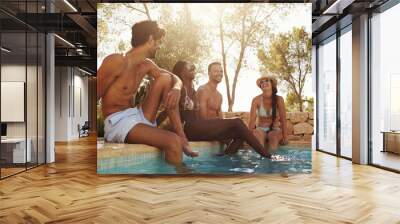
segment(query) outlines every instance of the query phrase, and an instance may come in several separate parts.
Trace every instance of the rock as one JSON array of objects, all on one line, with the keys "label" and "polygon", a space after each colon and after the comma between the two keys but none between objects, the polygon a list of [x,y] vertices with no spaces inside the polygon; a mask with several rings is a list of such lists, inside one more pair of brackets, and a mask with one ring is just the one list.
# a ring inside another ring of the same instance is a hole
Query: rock
[{"label": "rock", "polygon": [[245,122],[247,125],[249,121],[250,113],[248,112],[223,112],[223,117],[226,119],[239,118]]},{"label": "rock", "polygon": [[300,141],[301,140],[301,136],[292,135],[288,135],[288,140],[291,141]]},{"label": "rock", "polygon": [[290,117],[290,121],[295,124],[297,123],[306,122],[308,118],[308,113],[306,112],[293,112]]},{"label": "rock", "polygon": [[312,119],[313,121],[314,116],[314,112],[309,112],[309,119]]},{"label": "rock", "polygon": [[293,133],[293,124],[289,121],[286,122],[287,133],[288,135],[292,135]]},{"label": "rock", "polygon": [[291,114],[291,112],[287,112],[286,115],[286,120],[290,120]]},{"label": "rock", "polygon": [[314,126],[314,120],[309,120],[307,121],[310,125]]},{"label": "rock", "polygon": [[304,134],[303,139],[304,141],[311,142],[312,136],[313,135],[308,134]]},{"label": "rock", "polygon": [[312,134],[313,132],[313,126],[308,123],[306,123],[302,122],[304,123],[299,123],[293,126],[293,130],[295,135],[302,134]]},{"label": "rock", "polygon": [[250,116],[250,114],[248,113],[244,113],[246,114],[243,114],[242,118],[246,120],[249,120]]}]

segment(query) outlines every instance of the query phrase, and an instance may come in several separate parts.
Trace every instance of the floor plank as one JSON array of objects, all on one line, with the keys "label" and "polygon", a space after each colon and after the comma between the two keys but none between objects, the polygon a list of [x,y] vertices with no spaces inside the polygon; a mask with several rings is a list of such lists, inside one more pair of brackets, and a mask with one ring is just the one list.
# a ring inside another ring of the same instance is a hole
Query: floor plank
[{"label": "floor plank", "polygon": [[42,166],[0,181],[0,223],[400,223],[400,175],[369,166],[354,165],[349,161],[318,152],[313,152],[313,174],[292,175],[287,178],[278,175],[269,175],[222,177],[204,176],[198,177],[132,176],[128,175],[110,176],[101,176],[96,174],[96,139],[92,137],[65,144],[56,144],[56,163]]}]

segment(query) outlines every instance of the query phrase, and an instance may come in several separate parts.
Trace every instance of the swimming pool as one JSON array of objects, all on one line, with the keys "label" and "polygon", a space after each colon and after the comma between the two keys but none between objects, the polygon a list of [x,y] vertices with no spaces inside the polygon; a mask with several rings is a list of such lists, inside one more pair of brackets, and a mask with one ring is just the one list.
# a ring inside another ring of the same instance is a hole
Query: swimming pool
[{"label": "swimming pool", "polygon": [[[263,158],[253,151],[245,149],[241,149],[237,154],[229,156],[228,155],[218,156],[219,152],[221,151],[220,147],[210,147],[206,148],[193,148],[200,153],[199,157],[191,158],[184,156],[185,171],[192,174],[242,174],[246,173],[253,174],[278,173],[286,172],[289,173],[311,173],[311,151],[309,148],[287,147],[283,147],[277,150],[273,155],[272,159],[267,159]],[[161,153],[158,155],[154,153],[150,153],[142,158],[130,163],[127,158],[124,162],[120,162],[119,165],[109,166],[98,164],[98,174],[177,174],[175,167],[166,163]],[[98,163],[105,163],[101,161],[98,160]]]}]

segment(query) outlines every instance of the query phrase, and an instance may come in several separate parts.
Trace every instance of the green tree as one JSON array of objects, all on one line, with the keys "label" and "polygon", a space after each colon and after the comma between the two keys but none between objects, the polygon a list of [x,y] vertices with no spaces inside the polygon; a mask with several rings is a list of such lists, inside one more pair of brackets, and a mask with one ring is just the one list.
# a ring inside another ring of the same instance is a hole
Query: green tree
[{"label": "green tree", "polygon": [[[192,21],[190,9],[188,4],[184,4],[181,10],[177,12],[178,16],[174,18],[172,15],[172,10],[169,4],[161,5],[160,14],[162,15],[159,21],[160,25],[166,30],[166,34],[163,39],[161,48],[158,51],[156,55],[155,61],[158,66],[172,72],[173,67],[178,60],[185,60],[197,64],[201,59],[203,57],[208,54],[209,47],[206,43],[206,39],[204,34],[203,27],[198,23]],[[141,83],[138,91],[135,97],[135,104],[140,104],[144,99],[149,89],[150,83],[149,79],[145,78]],[[148,9],[147,11],[148,15],[151,15]]]},{"label": "green tree", "polygon": [[[235,4],[230,7],[223,5],[217,6],[219,13],[219,39],[221,46],[221,52],[224,75],[227,93],[228,105],[228,111],[232,111],[235,100],[236,88],[241,69],[246,65],[246,53],[255,48],[256,49],[261,45],[265,38],[269,34],[272,24],[271,20],[272,16],[283,15],[287,9],[276,4],[246,4]],[[234,64],[233,79],[232,85],[231,87],[227,68],[230,61]],[[233,52],[229,50],[233,47],[240,50]]]},{"label": "green tree", "polygon": [[286,95],[285,104],[286,109],[288,112],[292,112],[296,110],[296,97],[294,93],[290,92]]},{"label": "green tree", "polygon": [[304,111],[304,102],[307,100],[304,95],[304,86],[311,72],[311,49],[312,47],[310,34],[306,32],[304,27],[295,27],[291,32],[283,33],[273,36],[268,47],[268,52],[264,49],[260,49],[258,53],[258,57],[263,66],[262,70],[266,71],[275,75],[286,83],[289,91],[293,95],[289,97],[294,97],[293,101],[297,106],[298,111]]},{"label": "green tree", "polygon": [[127,3],[123,3],[123,5],[131,10],[136,11],[140,13],[145,14],[150,21],[152,19],[151,16],[149,8],[147,4],[146,3],[138,4]]},{"label": "green tree", "polygon": [[307,106],[305,110],[305,111],[309,112],[313,112],[314,110],[314,98],[312,97],[306,97],[305,102],[307,102]]},{"label": "green tree", "polygon": [[[290,112],[298,111],[298,104],[300,104],[296,101],[298,100],[296,96],[293,92],[289,92],[286,96],[285,103],[286,109],[289,113]],[[312,97],[304,97],[303,102],[303,103],[305,107],[304,111],[309,112],[313,112],[314,110],[314,98]]]},{"label": "green tree", "polygon": [[[158,9],[157,5],[153,4],[141,3],[103,3],[98,5],[97,27],[98,47],[98,58],[102,58],[106,57],[109,53],[122,53],[128,50],[131,45],[129,41],[123,40],[120,36],[123,30],[130,30],[133,24],[141,20],[148,19],[150,20],[154,18],[151,16],[151,12]],[[122,10],[127,10],[129,15],[135,15],[129,17],[125,15],[121,15],[119,12]],[[118,29],[114,28],[118,26]]]},{"label": "green tree", "polygon": [[163,40],[162,45],[158,52],[157,51],[155,62],[161,67],[170,71],[178,60],[186,60],[198,64],[202,58],[208,54],[209,46],[205,37],[204,27],[199,23],[192,20],[190,6],[184,3],[182,8],[176,12],[176,16],[171,15],[171,9],[169,4],[166,4],[161,6],[161,16],[159,21],[162,27],[166,30],[166,34]]}]

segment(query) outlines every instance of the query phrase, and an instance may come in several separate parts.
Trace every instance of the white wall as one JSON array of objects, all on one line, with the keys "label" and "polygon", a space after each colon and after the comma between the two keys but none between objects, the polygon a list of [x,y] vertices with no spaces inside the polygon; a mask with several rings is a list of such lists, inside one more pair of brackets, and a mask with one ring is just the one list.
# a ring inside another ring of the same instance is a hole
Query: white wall
[{"label": "white wall", "polygon": [[55,87],[56,85],[55,98],[55,122],[56,128],[55,137],[55,141],[68,141],[79,138],[78,128],[78,124],[82,126],[88,119],[88,78],[83,76],[81,72],[75,68],[69,67],[56,67],[56,80]]},{"label": "white wall", "polygon": [[71,98],[75,101],[70,103],[73,105],[72,112],[71,126],[71,130],[70,134],[73,138],[77,138],[79,134],[78,131],[78,124],[83,125],[85,121],[88,121],[88,79],[89,78],[80,76],[81,73],[76,74],[77,70],[74,70],[74,79],[73,86],[73,90]]},{"label": "white wall", "polygon": [[69,69],[66,67],[56,67],[55,70],[55,141],[68,141],[68,115],[69,117],[68,110],[69,107],[68,102],[69,98],[68,93],[69,80],[68,73]]}]

